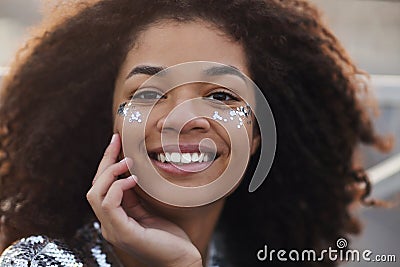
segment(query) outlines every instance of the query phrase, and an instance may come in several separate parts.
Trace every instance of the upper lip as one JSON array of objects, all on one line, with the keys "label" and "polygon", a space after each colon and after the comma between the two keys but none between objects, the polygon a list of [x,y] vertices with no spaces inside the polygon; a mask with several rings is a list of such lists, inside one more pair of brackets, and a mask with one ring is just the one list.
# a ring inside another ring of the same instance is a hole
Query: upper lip
[{"label": "upper lip", "polygon": [[179,153],[197,153],[195,152],[209,153],[218,154],[218,151],[214,148],[206,145],[194,144],[167,144],[169,145],[165,145],[152,149],[148,149],[148,153],[163,153],[167,152],[172,153],[174,152]]}]

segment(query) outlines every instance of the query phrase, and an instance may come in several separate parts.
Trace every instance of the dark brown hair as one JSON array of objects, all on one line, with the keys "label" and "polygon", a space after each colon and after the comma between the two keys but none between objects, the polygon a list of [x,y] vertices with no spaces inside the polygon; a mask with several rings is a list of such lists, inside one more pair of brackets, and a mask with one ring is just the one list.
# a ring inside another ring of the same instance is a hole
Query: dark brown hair
[{"label": "dark brown hair", "polygon": [[[275,117],[278,139],[276,157],[266,181],[255,193],[247,193],[247,187],[258,156],[252,159],[247,176],[235,193],[229,197],[217,228],[224,240],[226,257],[236,266],[257,266],[256,252],[266,244],[273,248],[322,248],[335,245],[336,238],[359,232],[359,224],[349,210],[350,205],[368,193],[363,192],[368,181],[363,170],[354,168],[352,159],[356,147],[360,142],[384,148],[384,144],[374,133],[369,117],[356,96],[362,82],[360,74],[335,37],[323,23],[317,10],[306,1],[295,0],[103,0],[85,5],[81,4],[68,6],[71,15],[61,18],[53,15],[52,27],[43,25],[38,36],[30,40],[17,58],[10,74],[3,83],[0,111],[0,191],[1,241],[3,247],[26,235],[40,233],[59,238],[69,239],[78,227],[93,215],[85,197],[99,161],[112,133],[112,99],[115,79],[126,54],[132,46],[138,33],[154,22],[163,19],[171,19],[183,22],[201,19],[214,24],[233,40],[241,43],[246,51],[252,78],[266,96]],[[326,261],[326,267],[334,264]]]}]

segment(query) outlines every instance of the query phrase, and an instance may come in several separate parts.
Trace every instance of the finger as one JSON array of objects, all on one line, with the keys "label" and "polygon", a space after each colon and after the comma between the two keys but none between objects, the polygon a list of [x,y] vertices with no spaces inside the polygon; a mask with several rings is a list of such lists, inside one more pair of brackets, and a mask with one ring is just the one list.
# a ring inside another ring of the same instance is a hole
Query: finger
[{"label": "finger", "polygon": [[[95,185],[91,188],[87,194],[87,198],[92,208],[100,222],[105,223],[107,222],[107,218],[111,209],[115,209],[119,205],[110,205],[110,199],[106,200],[107,191],[110,189],[113,182],[118,184],[122,183],[126,183],[126,179],[115,181],[115,178],[108,180],[110,181],[104,181],[107,179],[101,179],[106,175],[102,174],[99,178]],[[112,195],[115,194],[115,189],[111,193]],[[116,197],[118,198],[118,194]],[[114,164],[117,165],[119,164]],[[121,198],[122,200],[122,195]],[[113,199],[115,202],[114,198]]]},{"label": "finger", "polygon": [[133,163],[132,159],[128,158],[124,158],[124,159],[117,163],[110,166],[99,176],[98,177],[92,187],[89,191],[88,194],[93,196],[99,200],[102,200],[111,186],[118,176],[123,174],[127,172],[129,169],[129,167],[133,165]]},{"label": "finger", "polygon": [[[112,228],[113,229],[118,229],[122,236],[128,235],[132,238],[140,237],[141,236],[140,232],[144,230],[144,229],[139,223],[129,216],[123,208],[122,205],[124,194],[125,192],[129,191],[136,185],[136,181],[134,177],[130,175],[130,177],[123,179],[115,181],[110,188],[101,204],[101,209],[96,215],[99,219],[105,232],[109,232],[107,231],[113,232]],[[112,240],[113,235],[109,236]]]},{"label": "finger", "polygon": [[[108,222],[115,227],[116,225],[126,224],[129,217],[125,210],[123,209],[122,205],[124,194],[128,192],[136,185],[136,181],[132,175],[130,177],[123,179],[115,181],[110,188],[107,193],[102,202],[101,207],[102,211],[106,217]],[[135,226],[137,223],[135,220]]]},{"label": "finger", "polygon": [[95,176],[94,181],[96,180],[98,176],[102,174],[105,170],[107,168],[111,165],[115,163],[119,154],[121,147],[120,137],[118,133],[114,133],[112,137],[110,144],[108,146],[105,151],[102,159],[100,163],[99,164],[98,169]]},{"label": "finger", "polygon": [[[139,221],[151,216],[151,215],[142,205],[135,191],[133,190],[126,190],[124,193],[122,201],[122,206],[126,212],[129,217],[131,217],[136,220]],[[137,183],[137,178],[138,177],[134,176],[133,177],[136,181],[136,185]]]},{"label": "finger", "polygon": [[112,184],[104,198],[102,203],[102,207],[106,210],[116,209],[117,208],[121,207],[123,199],[124,193],[126,191],[132,188],[136,185],[136,180],[132,177],[134,176],[130,176],[130,177],[116,181]]}]

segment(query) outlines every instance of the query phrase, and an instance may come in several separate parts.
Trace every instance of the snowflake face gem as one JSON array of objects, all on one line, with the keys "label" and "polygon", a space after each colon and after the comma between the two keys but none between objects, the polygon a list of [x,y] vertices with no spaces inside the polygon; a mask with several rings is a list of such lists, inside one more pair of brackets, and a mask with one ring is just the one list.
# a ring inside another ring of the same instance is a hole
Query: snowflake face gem
[{"label": "snowflake face gem", "polygon": [[247,104],[246,107],[241,106],[236,109],[236,110],[239,115],[239,116],[243,116],[247,117],[251,115],[251,109],[249,104]]},{"label": "snowflake face gem", "polygon": [[213,119],[216,120],[221,120],[219,121],[223,120],[222,116],[219,115],[218,111],[214,111]]},{"label": "snowflake face gem", "polygon": [[[220,115],[218,111],[214,111],[214,113],[212,117],[215,121],[216,120],[222,121],[226,123],[229,121],[237,121],[237,128],[240,129],[244,124],[244,119],[242,118],[248,118],[251,114],[251,109],[249,105],[247,104],[244,108],[244,106],[237,107],[236,109],[232,109],[228,112],[229,116],[225,118]],[[247,121],[247,124],[251,124],[251,121]]]},{"label": "snowflake face gem", "polygon": [[[135,107],[131,107],[131,103],[127,103],[125,102],[120,105],[117,111],[117,114],[124,117],[127,117],[130,109],[135,110]],[[131,123],[135,122],[140,123],[142,122],[141,116],[143,115],[138,111],[132,111],[132,112],[129,117],[128,121]]]},{"label": "snowflake face gem", "polygon": [[117,111],[117,114],[121,116],[126,116],[125,112],[127,103],[125,102],[121,104],[120,104]]},{"label": "snowflake face gem", "polygon": [[139,123],[140,123],[143,121],[139,118],[141,117],[141,113],[138,111],[134,112],[133,112],[130,117],[129,120],[130,123],[135,122],[135,121]]}]

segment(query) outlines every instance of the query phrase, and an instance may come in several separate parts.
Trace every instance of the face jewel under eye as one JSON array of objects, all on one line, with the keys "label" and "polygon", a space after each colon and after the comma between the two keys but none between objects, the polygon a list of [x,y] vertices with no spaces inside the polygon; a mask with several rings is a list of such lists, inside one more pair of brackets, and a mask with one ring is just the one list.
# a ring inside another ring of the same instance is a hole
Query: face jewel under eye
[{"label": "face jewel under eye", "polygon": [[128,111],[128,108],[125,106],[127,106],[127,102],[123,102],[125,103],[120,104],[117,111],[117,114],[121,116],[126,116]]},{"label": "face jewel under eye", "polygon": [[251,115],[251,109],[249,104],[247,104],[246,107],[241,106],[236,109],[237,112],[239,116],[245,116],[246,118]]},{"label": "face jewel under eye", "polygon": [[219,114],[219,111],[214,111],[212,118],[217,121],[225,122],[225,123],[229,122],[233,122],[237,124],[237,128],[239,129],[243,126],[244,126],[245,121],[247,121],[247,124],[251,124],[251,120],[248,120],[249,116],[250,116],[252,111],[251,110],[250,105],[247,104],[246,106],[242,106],[238,107],[235,109],[231,109],[228,114],[224,115],[225,114]]},{"label": "face jewel under eye", "polygon": [[[126,117],[128,116],[128,120],[130,123],[135,122],[141,123],[142,121],[142,114],[138,111],[136,111],[134,106],[130,105],[132,104],[130,103],[125,102],[121,104],[120,105],[118,109],[117,114],[121,116]],[[132,110],[131,111],[131,112],[128,111]]]}]

